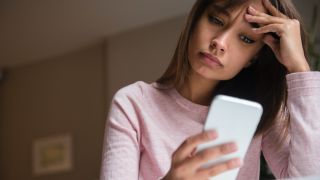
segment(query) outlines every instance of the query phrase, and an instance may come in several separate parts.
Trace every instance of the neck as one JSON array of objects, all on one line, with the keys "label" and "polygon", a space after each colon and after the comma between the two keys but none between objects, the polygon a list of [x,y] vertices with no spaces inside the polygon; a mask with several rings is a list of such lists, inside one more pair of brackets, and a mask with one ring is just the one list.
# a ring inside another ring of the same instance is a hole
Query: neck
[{"label": "neck", "polygon": [[196,73],[192,73],[189,77],[185,83],[179,88],[178,87],[178,92],[184,97],[193,102],[197,104],[206,105],[206,106],[210,105],[212,99],[213,93],[213,92],[216,88],[219,82],[218,80],[211,80],[203,78],[202,76]]}]

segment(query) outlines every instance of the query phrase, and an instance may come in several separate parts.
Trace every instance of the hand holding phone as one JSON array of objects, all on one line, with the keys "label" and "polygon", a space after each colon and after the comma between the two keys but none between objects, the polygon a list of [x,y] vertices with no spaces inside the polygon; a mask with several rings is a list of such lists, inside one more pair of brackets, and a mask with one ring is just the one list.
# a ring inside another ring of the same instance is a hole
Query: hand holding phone
[{"label": "hand holding phone", "polygon": [[171,180],[182,179],[197,180],[208,179],[213,176],[216,176],[222,173],[241,166],[241,165],[238,159],[233,159],[220,164],[215,165],[205,168],[199,168],[205,163],[212,159],[214,159],[230,153],[235,152],[235,150],[232,143],[228,143],[209,148],[197,153],[195,153],[196,148],[201,144],[211,141],[215,141],[218,136],[217,132],[213,130],[210,130],[191,136],[184,141],[175,151],[172,156],[170,169],[162,180]]},{"label": "hand holding phone", "polygon": [[[222,163],[238,157],[243,160],[247,150],[255,132],[261,117],[263,111],[262,107],[259,103],[233,97],[222,95],[217,95],[214,99],[210,107],[208,115],[204,127],[204,131],[212,130],[212,129],[217,131],[219,135],[217,139],[213,141],[202,144],[197,147],[197,152],[223,144],[234,142],[238,145],[238,151],[230,154],[225,155],[213,160],[202,166],[202,168],[205,168]],[[235,169],[222,173],[217,176],[210,178],[210,180],[221,179],[236,179],[237,175],[239,171],[239,167]]]}]

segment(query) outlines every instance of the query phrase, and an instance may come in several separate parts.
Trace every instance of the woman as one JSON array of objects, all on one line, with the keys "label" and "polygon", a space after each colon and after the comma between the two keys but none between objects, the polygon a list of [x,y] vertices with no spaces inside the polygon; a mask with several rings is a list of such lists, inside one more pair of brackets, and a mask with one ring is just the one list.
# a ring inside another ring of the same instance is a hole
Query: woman
[{"label": "woman", "polygon": [[[320,112],[316,109],[320,101],[320,72],[311,72],[305,54],[305,37],[299,21],[299,16],[290,0],[197,0],[189,16],[188,20],[179,40],[175,53],[168,68],[162,77],[154,83],[149,84],[138,82],[121,89],[115,95],[111,105],[106,131],[101,175],[101,179],[163,179],[167,180],[176,179],[207,179],[212,176],[216,176],[231,169],[241,167],[237,179],[259,179],[259,159],[262,152],[273,173],[277,177],[294,177],[313,174],[317,173],[320,168],[320,143],[313,143],[320,139]],[[237,150],[237,145],[232,142],[200,152],[195,153],[195,149],[199,144],[214,140],[218,135],[214,130],[207,132],[202,132],[203,126],[211,100],[217,94],[225,94],[260,102],[263,106],[264,112],[254,137],[243,161],[237,158],[205,169],[199,167],[208,161]]]}]

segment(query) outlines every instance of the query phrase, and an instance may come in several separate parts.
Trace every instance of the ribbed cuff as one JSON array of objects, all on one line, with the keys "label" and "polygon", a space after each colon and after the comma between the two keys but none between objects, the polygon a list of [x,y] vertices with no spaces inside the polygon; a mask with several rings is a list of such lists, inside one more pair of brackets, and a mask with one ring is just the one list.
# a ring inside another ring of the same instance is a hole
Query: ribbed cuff
[{"label": "ribbed cuff", "polygon": [[289,74],[286,76],[288,88],[288,95],[295,96],[299,95],[299,96],[303,95],[307,95],[320,94],[320,72],[316,71],[311,71],[309,72],[305,72],[293,73]]}]

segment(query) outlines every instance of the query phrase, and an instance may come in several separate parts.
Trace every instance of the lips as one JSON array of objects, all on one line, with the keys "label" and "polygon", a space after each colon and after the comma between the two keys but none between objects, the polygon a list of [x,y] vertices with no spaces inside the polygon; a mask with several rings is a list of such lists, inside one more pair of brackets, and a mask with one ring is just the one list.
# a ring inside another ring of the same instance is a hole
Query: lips
[{"label": "lips", "polygon": [[219,65],[219,66],[223,66],[223,65],[219,59],[215,57],[208,53],[204,52],[200,52],[200,55],[204,57],[206,59],[212,62],[213,63],[215,63]]}]

